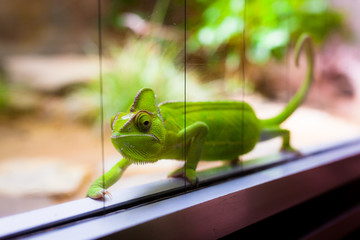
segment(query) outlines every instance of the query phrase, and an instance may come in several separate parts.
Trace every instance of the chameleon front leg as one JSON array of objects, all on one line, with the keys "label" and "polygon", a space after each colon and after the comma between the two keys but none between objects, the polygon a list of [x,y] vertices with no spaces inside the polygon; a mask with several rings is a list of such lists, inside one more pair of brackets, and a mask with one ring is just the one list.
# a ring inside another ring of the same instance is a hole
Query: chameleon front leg
[{"label": "chameleon front leg", "polygon": [[89,197],[95,199],[103,198],[106,194],[109,194],[106,189],[108,188],[118,181],[126,169],[131,163],[130,161],[124,158],[121,160],[107,172],[94,181],[90,187],[87,193],[87,197]]},{"label": "chameleon front leg", "polygon": [[301,154],[300,152],[291,146],[290,141],[290,131],[286,129],[283,129],[277,126],[275,127],[267,127],[262,130],[262,136],[266,136],[264,140],[269,139],[277,137],[282,137],[282,142],[281,151],[296,152],[294,153]]},{"label": "chameleon front leg", "polygon": [[185,166],[173,172],[168,175],[170,177],[178,177],[183,176],[192,184],[198,181],[196,172],[196,168],[201,157],[202,151],[206,136],[208,132],[208,126],[203,122],[197,122],[178,132],[178,136],[179,142],[183,140],[185,134],[187,144],[186,161]]}]

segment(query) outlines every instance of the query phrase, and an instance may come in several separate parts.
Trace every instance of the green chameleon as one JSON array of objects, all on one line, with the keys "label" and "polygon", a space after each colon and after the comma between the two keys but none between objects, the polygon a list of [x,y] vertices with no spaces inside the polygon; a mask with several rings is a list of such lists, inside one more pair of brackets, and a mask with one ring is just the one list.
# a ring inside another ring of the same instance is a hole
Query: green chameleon
[{"label": "green chameleon", "polygon": [[148,88],[141,89],[137,94],[129,111],[125,113],[120,112],[111,118],[112,135],[111,140],[115,148],[120,152],[123,157],[112,169],[94,181],[87,192],[87,196],[94,199],[102,198],[108,193],[106,189],[113,185],[118,180],[129,165],[134,164],[153,163],[161,159],[168,159],[185,160],[185,166],[169,174],[170,177],[184,177],[192,184],[197,183],[197,177],[196,170],[199,160],[209,161],[218,160],[232,161],[237,160],[239,156],[252,150],[258,142],[281,136],[283,140],[281,150],[297,152],[290,144],[290,131],[279,127],[297,108],[305,99],[313,78],[314,53],[311,38],[304,33],[297,42],[295,50],[295,62],[298,66],[300,50],[305,47],[308,65],[308,71],[305,81],[295,95],[280,114],[272,118],[263,120],[257,118],[254,111],[250,105],[244,102],[234,101],[196,102],[164,102],[158,105],[153,90]]}]

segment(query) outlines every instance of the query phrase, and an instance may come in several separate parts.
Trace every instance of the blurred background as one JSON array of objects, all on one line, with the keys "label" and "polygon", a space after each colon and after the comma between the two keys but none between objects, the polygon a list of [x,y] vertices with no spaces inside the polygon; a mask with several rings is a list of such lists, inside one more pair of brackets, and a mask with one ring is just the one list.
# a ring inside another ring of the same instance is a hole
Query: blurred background
[{"label": "blurred background", "polygon": [[[134,0],[102,0],[101,10],[103,59],[102,64],[104,94],[105,170],[111,168],[121,157],[110,144],[110,117],[120,111],[127,111],[139,89],[149,86],[155,90],[159,102],[166,100],[184,100],[185,60],[186,64],[186,101],[229,99],[249,101],[260,117],[273,116],[279,112],[296,91],[303,80],[307,62],[301,61],[300,67],[296,68],[293,63],[293,47],[299,35],[308,31],[316,45],[316,58],[315,81],[306,102],[283,126],[291,130],[294,145],[299,150],[353,138],[360,135],[360,20],[356,10],[360,8],[360,2],[351,0],[275,0],[271,1],[265,0],[196,0],[187,2],[176,0],[156,0],[152,1]],[[99,80],[100,69],[99,56],[98,1],[70,0],[34,1],[30,4],[23,0],[0,1],[0,217],[84,197],[89,186],[102,173]],[[111,190],[165,178],[169,172],[182,165],[181,162],[163,160],[155,164],[140,166],[131,166],[120,181]],[[244,158],[249,159],[276,152],[280,145],[279,139],[266,144],[262,144]],[[200,163],[199,169],[214,166],[222,163]]]}]

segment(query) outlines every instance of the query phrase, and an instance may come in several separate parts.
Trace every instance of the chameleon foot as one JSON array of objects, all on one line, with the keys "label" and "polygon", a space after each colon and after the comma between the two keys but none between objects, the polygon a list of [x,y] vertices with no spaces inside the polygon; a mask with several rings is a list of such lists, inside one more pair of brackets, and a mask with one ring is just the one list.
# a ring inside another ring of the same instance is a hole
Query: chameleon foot
[{"label": "chameleon foot", "polygon": [[286,153],[291,153],[296,155],[300,157],[304,156],[303,155],[300,151],[290,146],[284,146],[281,148],[281,152]]},{"label": "chameleon foot", "polygon": [[96,189],[94,189],[90,188],[86,196],[91,198],[94,199],[104,199],[107,194],[111,200],[112,198],[112,196],[110,192],[105,189],[100,188]]},{"label": "chameleon foot", "polygon": [[228,164],[233,167],[238,165],[242,162],[241,161],[239,158],[235,158],[235,159],[230,160],[226,163],[223,164],[227,165]]},{"label": "chameleon foot", "polygon": [[191,169],[187,169],[186,172],[186,176],[185,173],[184,167],[182,167],[178,169],[169,174],[168,177],[179,178],[183,178],[187,180],[191,185],[193,185],[197,186],[199,181],[195,170]]},{"label": "chameleon foot", "polygon": [[191,183],[191,185],[198,186],[199,182],[199,180],[197,176],[196,171],[192,169],[187,169],[186,172],[186,176],[184,176],[187,181]]},{"label": "chameleon foot", "polygon": [[173,177],[175,178],[184,177],[184,171],[185,173],[184,167],[182,167],[174,171],[169,174],[168,173],[168,177]]}]

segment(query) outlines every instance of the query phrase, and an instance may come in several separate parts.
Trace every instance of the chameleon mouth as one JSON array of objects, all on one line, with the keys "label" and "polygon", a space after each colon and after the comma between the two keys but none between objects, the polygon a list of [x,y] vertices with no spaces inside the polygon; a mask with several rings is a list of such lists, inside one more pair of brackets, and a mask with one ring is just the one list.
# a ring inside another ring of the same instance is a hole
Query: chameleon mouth
[{"label": "chameleon mouth", "polygon": [[157,161],[156,154],[160,148],[156,147],[161,144],[160,140],[155,136],[151,134],[137,134],[121,135],[116,132],[111,137],[111,141],[118,152],[125,158],[136,164],[142,164],[146,162],[153,162]]},{"label": "chameleon mouth", "polygon": [[131,134],[127,135],[112,135],[111,138],[113,139],[117,139],[130,137],[134,138],[135,137],[151,137],[155,139],[156,141],[160,142],[159,137],[158,139],[155,135],[151,134]]}]

